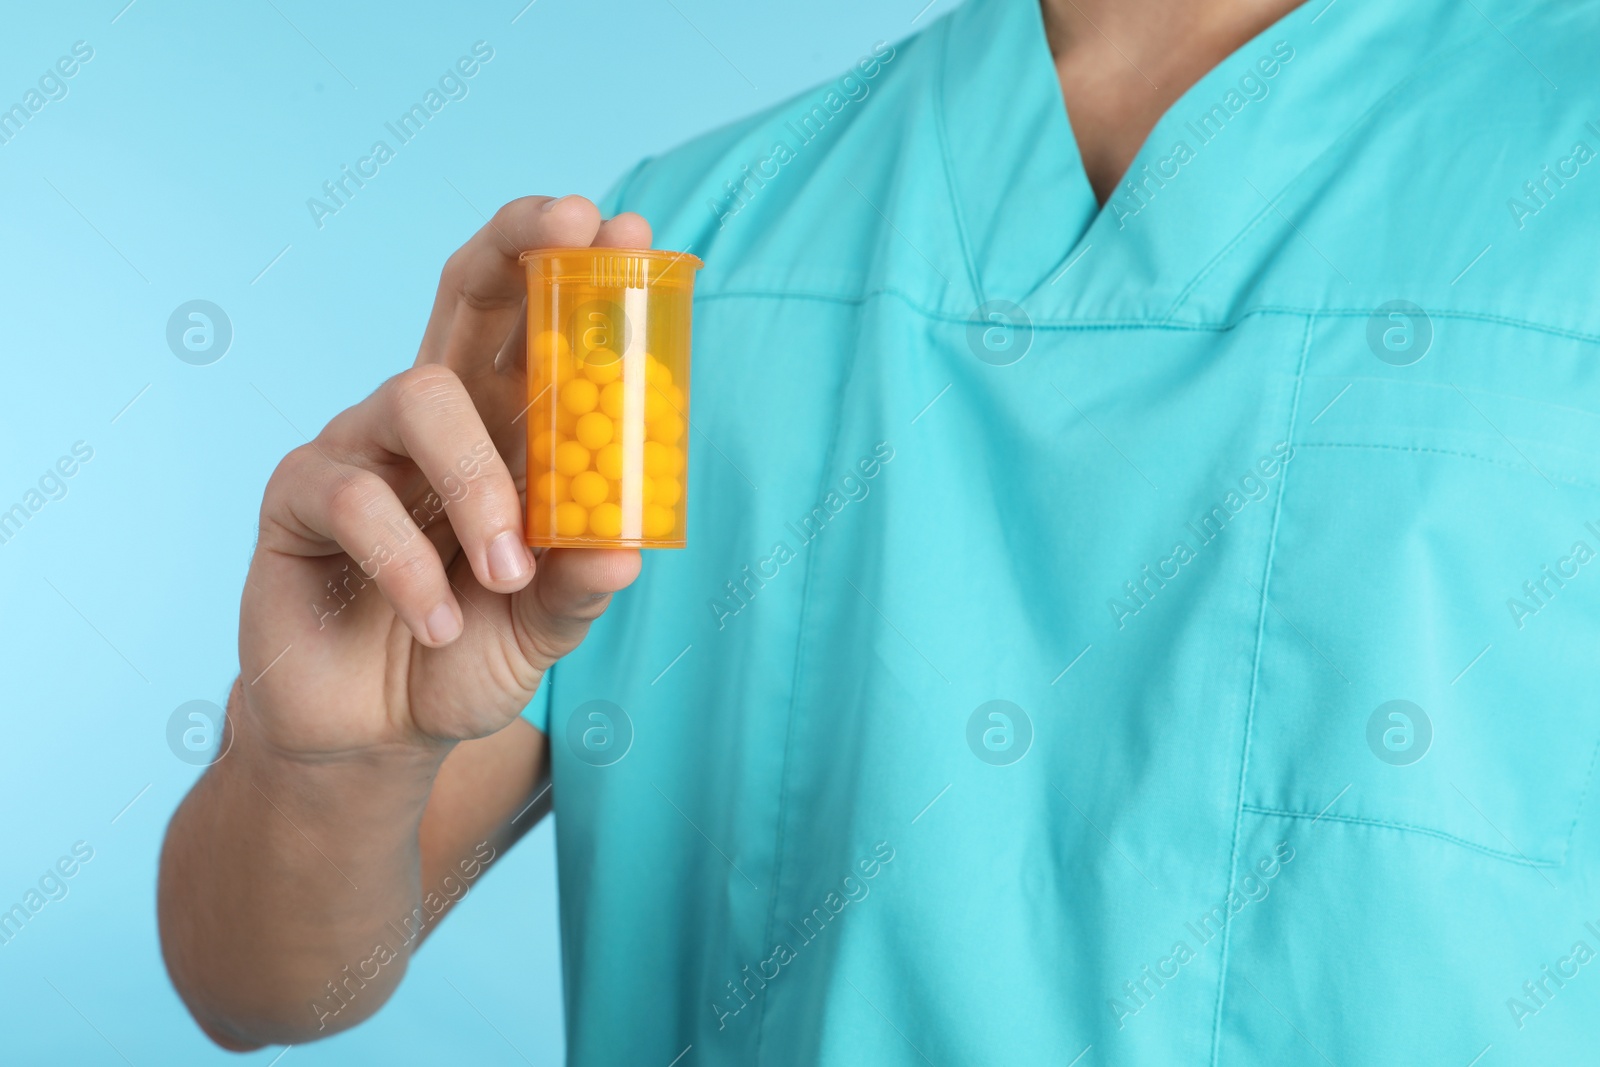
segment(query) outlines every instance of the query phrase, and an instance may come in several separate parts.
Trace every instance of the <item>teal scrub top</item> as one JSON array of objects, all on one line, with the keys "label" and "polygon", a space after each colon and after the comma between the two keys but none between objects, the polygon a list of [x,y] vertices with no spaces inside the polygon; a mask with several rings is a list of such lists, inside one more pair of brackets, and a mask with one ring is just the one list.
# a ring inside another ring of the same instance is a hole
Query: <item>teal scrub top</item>
[{"label": "teal scrub top", "polygon": [[695,307],[688,549],[656,552],[526,714],[551,737],[570,1063],[586,1065],[1480,1064],[1600,1062],[1600,826],[1590,788],[1600,720],[1600,318],[1594,237],[1600,216],[1600,10],[1594,2],[1312,0],[1245,45],[1183,95],[1155,128],[1112,200],[1099,207],[1084,176],[1034,0],[972,0],[907,41],[873,47],[839,80],[637,167],[604,205],[649,217],[660,245],[703,256]]}]

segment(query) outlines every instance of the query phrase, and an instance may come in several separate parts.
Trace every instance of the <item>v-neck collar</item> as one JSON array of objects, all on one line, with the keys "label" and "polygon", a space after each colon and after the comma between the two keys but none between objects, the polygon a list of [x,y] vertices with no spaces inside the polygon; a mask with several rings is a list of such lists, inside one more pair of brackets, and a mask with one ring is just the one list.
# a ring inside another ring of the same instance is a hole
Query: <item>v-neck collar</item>
[{"label": "v-neck collar", "polygon": [[1072,248],[1099,209],[1080,160],[1044,32],[1038,0],[971,0],[940,23],[939,130],[968,268],[978,303],[995,298],[1014,300],[1032,288],[1041,271],[1040,250]]},{"label": "v-neck collar", "polygon": [[[1174,320],[1207,272],[1245,231],[1265,223],[1293,228],[1276,203],[1293,180],[1437,56],[1488,30],[1478,9],[1450,1],[1309,0],[1244,44],[1187,90],[1157,122],[1106,206],[1098,206],[1083,168],[1048,45],[1038,0],[970,0],[939,24],[938,127],[966,269],[978,302],[1006,300],[1021,304],[1032,318],[1111,322]],[[1330,297],[1349,284],[1330,268],[1324,288]]]}]

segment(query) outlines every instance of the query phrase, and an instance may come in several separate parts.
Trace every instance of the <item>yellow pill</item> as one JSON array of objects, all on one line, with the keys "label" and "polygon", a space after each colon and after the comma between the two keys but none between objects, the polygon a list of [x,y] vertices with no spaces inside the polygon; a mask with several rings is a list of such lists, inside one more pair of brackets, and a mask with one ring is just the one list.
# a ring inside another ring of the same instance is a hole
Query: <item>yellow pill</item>
[{"label": "yellow pill", "polygon": [[645,418],[647,422],[654,422],[671,413],[671,409],[665,396],[658,387],[651,387],[646,394],[645,403]]},{"label": "yellow pill", "polygon": [[546,330],[539,332],[533,336],[530,342],[530,353],[540,360],[548,360],[554,356],[568,354],[571,349],[564,334],[557,331]]},{"label": "yellow pill", "polygon": [[622,364],[619,356],[613,351],[607,348],[596,348],[587,353],[583,361],[582,373],[589,380],[600,386],[616,381],[622,374]]},{"label": "yellow pill", "polygon": [[655,504],[645,506],[642,517],[642,532],[646,538],[662,538],[671,533],[676,525],[676,514],[672,509]]},{"label": "yellow pill", "polygon": [[563,407],[557,407],[556,412],[556,418],[555,423],[558,437],[557,444],[562,437],[570,437],[575,429],[577,415]]},{"label": "yellow pill", "polygon": [[680,414],[685,413],[686,403],[686,396],[682,388],[675,384],[669,384],[663,390],[671,406]]},{"label": "yellow pill", "polygon": [[596,470],[605,477],[614,481],[622,477],[624,457],[622,448],[620,444],[610,443],[599,449],[595,457],[594,465]]},{"label": "yellow pill", "polygon": [[576,376],[577,371],[575,362],[568,352],[562,350],[551,355],[541,366],[542,381],[552,381],[558,386],[570,380]]},{"label": "yellow pill", "polygon": [[609,484],[603,476],[593,470],[586,470],[572,477],[570,484],[570,493],[573,500],[586,508],[592,508],[605,501],[609,490]]},{"label": "yellow pill", "polygon": [[656,496],[655,483],[653,479],[647,477],[640,480],[640,489],[639,496],[641,503],[648,505],[655,501]]},{"label": "yellow pill", "polygon": [[570,362],[570,349],[566,338],[563,334],[553,331],[543,331],[534,335],[529,342],[529,352],[530,366],[541,381],[549,381],[562,361]]},{"label": "yellow pill", "polygon": [[574,431],[575,438],[588,449],[596,450],[608,445],[612,440],[614,433],[613,422],[605,415],[596,411],[591,411],[578,417]]},{"label": "yellow pill", "polygon": [[643,448],[644,472],[651,477],[669,477],[677,472],[672,469],[670,454],[674,450],[670,447],[654,441],[646,441]]},{"label": "yellow pill", "polygon": [[554,462],[557,471],[562,474],[571,477],[583,472],[589,467],[590,451],[577,441],[567,440],[557,444],[554,453]]},{"label": "yellow pill", "polygon": [[658,388],[664,389],[672,383],[672,373],[666,365],[652,356],[648,356],[646,370],[647,381]]},{"label": "yellow pill", "polygon": [[652,479],[654,491],[654,502],[667,507],[674,507],[682,497],[682,483],[676,479],[669,477]]},{"label": "yellow pill", "polygon": [[593,410],[598,402],[599,388],[594,382],[584,378],[574,378],[561,387],[560,396],[562,407],[576,415],[581,415]]},{"label": "yellow pill", "polygon": [[608,384],[601,390],[598,403],[599,410],[612,419],[622,419],[625,403],[625,396],[624,383],[620,380]]},{"label": "yellow pill", "polygon": [[532,447],[533,457],[538,464],[548,464],[553,454],[554,444],[554,434],[548,430],[542,430],[535,436]]},{"label": "yellow pill", "polygon": [[683,451],[678,447],[666,446],[666,473],[675,477],[683,471],[686,461]]},{"label": "yellow pill", "polygon": [[539,476],[535,484],[536,499],[548,503],[557,503],[569,499],[569,486],[568,477],[556,471],[546,471]]},{"label": "yellow pill", "polygon": [[622,511],[615,503],[601,503],[590,512],[588,519],[588,526],[590,533],[599,538],[614,539],[620,536],[622,524]]},{"label": "yellow pill", "polygon": [[651,439],[669,445],[674,445],[682,437],[685,425],[683,419],[675,413],[668,411],[647,425],[647,436]]},{"label": "yellow pill", "polygon": [[555,533],[561,537],[577,537],[583,534],[588,524],[588,511],[582,506],[570,500],[557,505],[555,511]]}]

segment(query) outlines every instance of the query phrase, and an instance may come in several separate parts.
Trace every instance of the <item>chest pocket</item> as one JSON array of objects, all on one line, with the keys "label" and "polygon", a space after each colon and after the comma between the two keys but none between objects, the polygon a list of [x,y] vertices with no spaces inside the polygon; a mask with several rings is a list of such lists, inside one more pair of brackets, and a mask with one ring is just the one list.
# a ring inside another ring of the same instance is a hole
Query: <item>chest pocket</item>
[{"label": "chest pocket", "polygon": [[1363,320],[1348,320],[1321,327],[1307,365],[1271,564],[1245,798],[1250,811],[1318,816],[1371,832],[1415,832],[1521,865],[1561,866],[1582,812],[1600,729],[1600,414],[1600,347],[1508,327],[1436,322],[1433,350],[1413,367],[1392,367],[1374,358],[1365,343]]}]

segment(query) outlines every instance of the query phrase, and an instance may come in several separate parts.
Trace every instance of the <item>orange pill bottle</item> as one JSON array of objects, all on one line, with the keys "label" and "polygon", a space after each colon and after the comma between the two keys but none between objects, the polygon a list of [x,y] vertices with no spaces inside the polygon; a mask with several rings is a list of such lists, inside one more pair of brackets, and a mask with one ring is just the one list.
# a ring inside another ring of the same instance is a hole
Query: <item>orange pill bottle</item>
[{"label": "orange pill bottle", "polygon": [[529,250],[520,257],[526,272],[528,328],[527,491],[526,542],[535,547],[682,548],[686,542],[691,310],[695,272],[703,265],[695,256],[667,251],[595,248]]}]

